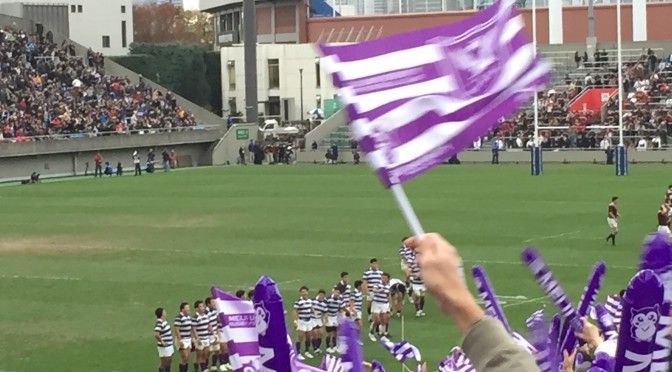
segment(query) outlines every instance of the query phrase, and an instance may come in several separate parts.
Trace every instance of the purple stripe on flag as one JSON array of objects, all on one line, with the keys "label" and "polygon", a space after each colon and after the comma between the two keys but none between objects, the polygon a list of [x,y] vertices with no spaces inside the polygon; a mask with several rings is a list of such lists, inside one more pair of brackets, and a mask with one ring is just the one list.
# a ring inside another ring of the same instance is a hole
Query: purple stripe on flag
[{"label": "purple stripe on flag", "polygon": [[[599,261],[594,266],[589,276],[577,309],[577,318],[585,317],[591,304],[593,303],[599,291],[603,277],[606,271],[606,265],[603,261]],[[575,345],[577,340],[573,332],[568,332],[570,328],[569,322],[564,322],[560,338],[563,342],[560,350],[560,354],[564,350],[571,352]]]},{"label": "purple stripe on flag", "polygon": [[406,181],[431,168],[470,145],[473,140],[495,125],[500,117],[511,114],[548,80],[550,67],[541,61],[526,36],[521,19],[512,0],[499,0],[493,6],[462,22],[395,35],[388,38],[347,45],[321,45],[323,67],[332,74],[351,122],[353,136],[367,154],[367,159],[386,187]]},{"label": "purple stripe on flag", "polygon": [[598,323],[603,334],[604,334],[605,340],[609,340],[617,338],[618,334],[616,331],[611,317],[602,303],[597,303],[595,306],[595,310],[597,317]]},{"label": "purple stripe on flag", "polygon": [[491,283],[484,269],[478,265],[472,265],[472,276],[473,274],[475,284],[484,303],[485,311],[494,315],[504,326],[508,333],[513,332],[508,322],[501,306],[497,298]]},{"label": "purple stripe on flag", "polygon": [[528,267],[541,287],[547,295],[556,305],[565,319],[575,331],[582,329],[582,325],[579,320],[576,312],[564,290],[560,286],[560,284],[544,261],[540,254],[532,247],[528,247],[523,250],[521,256],[523,261]]},{"label": "purple stripe on flag", "polygon": [[[389,53],[402,49],[409,49],[417,46],[417,40],[412,38],[407,37],[408,33],[401,33],[373,40],[363,43],[350,44],[353,54],[338,55],[342,62],[356,61],[362,58],[370,58],[375,57],[380,54]],[[427,37],[434,37],[441,36],[447,33],[452,34],[461,35],[466,30],[471,29],[476,25],[485,24],[493,18],[500,9],[496,5],[496,4],[481,11],[469,18],[464,20],[445,25],[428,28],[421,30]],[[324,55],[336,54],[339,49],[344,47],[336,44],[321,44],[319,47]]]},{"label": "purple stripe on flag", "polygon": [[656,347],[657,327],[663,309],[664,299],[664,287],[658,276],[651,270],[641,270],[631,280],[622,299],[623,309],[617,344],[615,372],[628,370],[635,371],[663,371],[667,369],[667,362],[652,364]]}]

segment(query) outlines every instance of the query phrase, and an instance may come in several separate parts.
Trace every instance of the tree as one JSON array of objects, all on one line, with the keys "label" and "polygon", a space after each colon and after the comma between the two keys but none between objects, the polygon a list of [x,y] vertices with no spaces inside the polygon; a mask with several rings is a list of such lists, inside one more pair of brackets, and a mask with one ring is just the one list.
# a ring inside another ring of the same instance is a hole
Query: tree
[{"label": "tree", "polygon": [[134,25],[134,38],[136,42],[147,43],[157,43],[174,42],[195,43],[205,45],[211,48],[213,45],[214,37],[212,19],[210,14],[192,10],[186,11],[180,7],[176,7],[170,4],[161,4],[159,5],[137,5],[133,6]]}]

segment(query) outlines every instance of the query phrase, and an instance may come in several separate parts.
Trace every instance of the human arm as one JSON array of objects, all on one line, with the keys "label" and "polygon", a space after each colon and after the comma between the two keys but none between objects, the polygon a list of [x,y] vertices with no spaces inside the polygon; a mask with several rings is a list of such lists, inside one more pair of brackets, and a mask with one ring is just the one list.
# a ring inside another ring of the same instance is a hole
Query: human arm
[{"label": "human arm", "polygon": [[155,330],[154,333],[155,339],[163,346],[165,346],[165,344],[161,338],[161,336],[159,332]]},{"label": "human arm", "polygon": [[485,317],[484,313],[467,288],[459,273],[459,267],[462,261],[456,250],[438,234],[432,233],[408,239],[404,244],[414,249],[421,276],[425,282],[428,291],[437,301],[441,310],[453,319],[457,327],[463,335],[462,348],[478,372],[509,371],[524,372],[533,371],[539,371],[534,357],[525,350],[517,345],[500,322],[493,318]]}]

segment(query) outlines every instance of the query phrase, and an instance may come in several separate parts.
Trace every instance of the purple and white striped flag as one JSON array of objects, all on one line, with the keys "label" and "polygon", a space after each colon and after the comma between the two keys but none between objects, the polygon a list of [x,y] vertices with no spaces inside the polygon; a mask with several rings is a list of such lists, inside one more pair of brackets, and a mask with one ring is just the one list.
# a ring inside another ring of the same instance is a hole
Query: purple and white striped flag
[{"label": "purple and white striped flag", "polygon": [[227,345],[228,351],[230,355],[230,363],[234,371],[259,371],[261,367],[260,360],[260,351],[258,341],[258,333],[256,327],[254,307],[251,302],[242,300],[231,294],[213,286],[211,289],[211,293],[215,300],[219,318],[223,326],[222,333],[223,338]]},{"label": "purple and white striped flag", "polygon": [[532,313],[526,320],[526,326],[528,330],[532,330],[537,322],[545,322],[544,311],[546,306],[542,306],[542,307]]},{"label": "purple and white striped flag", "polygon": [[615,327],[619,327],[620,325],[622,314],[622,300],[619,296],[614,294],[615,295],[608,295],[606,300],[605,307],[607,313],[611,316],[612,322]]},{"label": "purple and white striped flag", "polygon": [[320,370],[321,369],[327,372],[342,372],[342,359],[339,357],[333,355],[325,354],[322,359],[320,366]]},{"label": "purple and white striped flag", "polygon": [[405,363],[406,360],[410,358],[415,360],[417,365],[416,370],[419,371],[421,370],[421,366],[422,358],[420,352],[417,347],[404,340],[398,343],[395,343],[385,337],[381,337],[380,342],[386,350],[387,349],[400,363]]},{"label": "purple and white striped flag", "polygon": [[470,361],[462,351],[459,347],[454,347],[446,358],[440,362],[438,368],[439,372],[476,372],[475,368]]},{"label": "purple and white striped flag", "polygon": [[361,43],[342,45],[319,45],[322,66],[331,73],[351,122],[351,131],[386,188],[406,181],[428,170],[470,145],[474,139],[488,131],[500,117],[510,115],[522,104],[529,100],[540,87],[548,81],[550,67],[540,59],[525,32],[522,17],[518,15],[514,0],[498,0],[494,5],[460,22],[408,32]]},{"label": "purple and white striped flag", "polygon": [[377,360],[373,360],[371,364],[371,366],[372,372],[386,372],[384,368],[381,363]]}]

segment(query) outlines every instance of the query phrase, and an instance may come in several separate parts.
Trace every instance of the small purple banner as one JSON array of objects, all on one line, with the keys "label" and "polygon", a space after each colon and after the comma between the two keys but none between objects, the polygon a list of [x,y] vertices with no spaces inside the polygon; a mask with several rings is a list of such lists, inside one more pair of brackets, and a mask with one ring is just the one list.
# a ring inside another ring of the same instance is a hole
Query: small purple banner
[{"label": "small purple banner", "polygon": [[493,287],[484,269],[478,265],[472,265],[472,273],[475,284],[484,303],[485,313],[491,314],[503,324],[508,333],[513,332],[506,318],[502,308],[497,298]]},{"label": "small purple banner", "polygon": [[275,282],[270,278],[266,276],[262,276],[258,281],[255,287],[253,302],[255,313],[262,367],[262,371],[267,372],[286,372],[291,370],[290,363],[290,346],[287,341],[288,335],[285,322],[282,298]]}]

